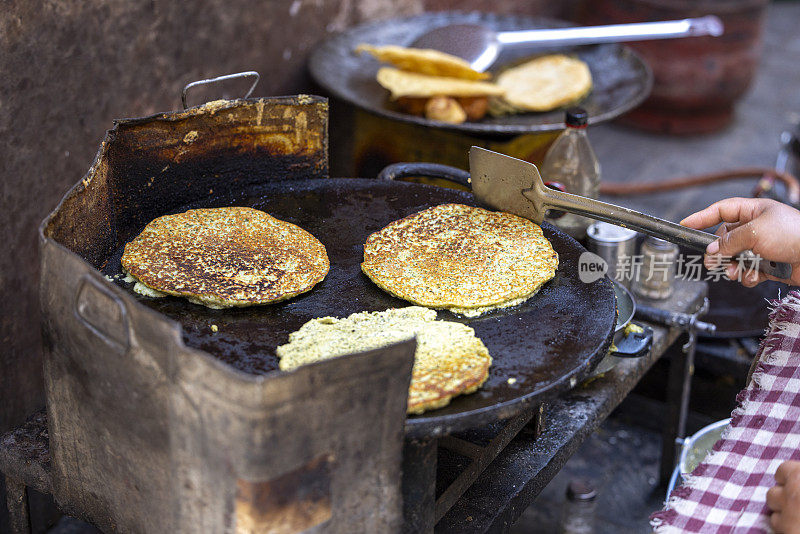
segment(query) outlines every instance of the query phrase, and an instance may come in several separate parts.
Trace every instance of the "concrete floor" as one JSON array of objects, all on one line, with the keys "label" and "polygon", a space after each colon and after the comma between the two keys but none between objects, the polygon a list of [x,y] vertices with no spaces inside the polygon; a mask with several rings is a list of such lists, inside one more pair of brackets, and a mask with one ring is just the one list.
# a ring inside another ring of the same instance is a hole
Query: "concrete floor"
[{"label": "concrete floor", "polygon": [[564,494],[571,479],[586,479],[591,481],[597,490],[595,534],[643,534],[651,531],[648,525],[647,518],[651,512],[662,507],[665,491],[657,486],[661,440],[657,433],[623,423],[615,419],[609,419],[589,438],[511,529],[510,534],[558,533],[559,523],[566,499]]}]

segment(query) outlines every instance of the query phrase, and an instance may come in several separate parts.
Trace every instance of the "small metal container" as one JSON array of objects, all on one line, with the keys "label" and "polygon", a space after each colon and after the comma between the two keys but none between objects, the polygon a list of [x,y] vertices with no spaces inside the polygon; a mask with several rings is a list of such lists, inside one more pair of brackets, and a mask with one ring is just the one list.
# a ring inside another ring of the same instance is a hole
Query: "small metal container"
[{"label": "small metal container", "polygon": [[714,445],[721,437],[723,433],[730,425],[731,417],[708,425],[691,436],[681,439],[676,440],[681,446],[681,452],[679,461],[674,470],[671,478],[669,482],[666,495],[668,499],[672,491],[678,484],[682,483],[685,476],[693,472],[696,467],[703,461]]},{"label": "small metal container", "polygon": [[608,276],[616,280],[630,290],[633,278],[631,270],[625,267],[631,266],[636,252],[636,231],[604,222],[596,222],[587,227],[587,249],[601,257],[608,265]]},{"label": "small metal container", "polygon": [[641,249],[641,266],[634,280],[633,289],[636,294],[651,299],[666,299],[671,295],[676,272],[679,250],[676,245],[664,240],[650,236],[644,242]]}]

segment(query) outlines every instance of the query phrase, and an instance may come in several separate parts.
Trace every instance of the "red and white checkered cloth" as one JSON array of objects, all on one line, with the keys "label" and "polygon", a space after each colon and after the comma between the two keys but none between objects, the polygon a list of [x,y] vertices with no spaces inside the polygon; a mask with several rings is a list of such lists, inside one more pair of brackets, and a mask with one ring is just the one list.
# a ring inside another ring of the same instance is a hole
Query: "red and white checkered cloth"
[{"label": "red and white checkered cloth", "polygon": [[770,532],[769,519],[770,512],[766,504],[766,491],[775,484],[774,474],[779,465],[786,460],[800,460],[800,292],[792,291],[783,300],[774,301],[766,336],[759,351],[760,359],[750,384],[737,397],[738,407],[732,412],[732,423],[704,460],[670,496],[666,509],[651,515],[651,523],[657,534],[688,533],[733,533],[737,534]]}]

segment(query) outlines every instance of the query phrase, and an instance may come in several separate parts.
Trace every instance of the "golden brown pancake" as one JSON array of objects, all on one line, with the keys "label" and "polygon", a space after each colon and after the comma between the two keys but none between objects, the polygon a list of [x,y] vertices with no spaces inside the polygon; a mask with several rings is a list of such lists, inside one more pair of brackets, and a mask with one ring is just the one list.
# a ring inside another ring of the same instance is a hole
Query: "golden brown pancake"
[{"label": "golden brown pancake", "polygon": [[452,397],[476,391],[487,378],[491,359],[483,342],[476,337],[473,329],[459,323],[436,320],[436,312],[422,307],[409,307],[379,312],[364,312],[353,314],[345,319],[326,317],[311,320],[290,335],[288,343],[277,348],[281,370],[290,370],[309,363],[386,346],[416,336],[417,344],[407,406],[407,413],[417,414],[447,405]]},{"label": "golden brown pancake", "polygon": [[214,308],[257,305],[278,302],[308,291],[325,277],[329,268],[329,261],[324,246],[312,235],[294,224],[279,220],[261,211],[244,207],[225,207],[209,209],[197,209],[173,215],[162,216],[150,222],[137,237],[125,245],[122,261],[123,268],[134,278],[152,290],[186,298],[193,302]]},{"label": "golden brown pancake", "polygon": [[445,204],[424,210],[392,223],[369,237],[364,247],[363,272],[377,285],[393,295],[419,305],[439,309],[446,309],[468,316],[479,315],[495,308],[513,306],[533,296],[542,285],[554,276],[558,263],[558,256],[538,225],[526,219],[510,214],[457,204]]},{"label": "golden brown pancake", "polygon": [[503,71],[497,78],[497,85],[505,90],[505,94],[494,103],[493,111],[517,112],[534,111],[540,112],[552,110],[578,101],[588,94],[592,87],[591,73],[586,63],[576,58],[558,54],[542,56]]}]

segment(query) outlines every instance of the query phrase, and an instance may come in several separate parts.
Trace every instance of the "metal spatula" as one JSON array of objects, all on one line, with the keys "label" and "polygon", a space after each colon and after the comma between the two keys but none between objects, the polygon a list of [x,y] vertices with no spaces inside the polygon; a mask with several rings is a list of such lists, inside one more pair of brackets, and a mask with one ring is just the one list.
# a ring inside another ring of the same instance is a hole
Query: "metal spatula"
[{"label": "metal spatula", "polygon": [[429,48],[439,50],[466,59],[476,71],[485,71],[495,62],[502,49],[521,48],[536,50],[558,47],[591,44],[673,38],[704,35],[720,36],[723,32],[723,24],[718,17],[710,15],[703,17],[669,21],[578,27],[538,29],[533,30],[497,32],[484,26],[473,24],[463,24],[443,26],[432,30],[417,38],[410,46],[417,48]]},{"label": "metal spatula", "polygon": [[[681,225],[623,207],[576,195],[553,190],[545,186],[537,167],[531,163],[478,147],[473,146],[470,151],[470,165],[471,185],[474,196],[488,206],[526,218],[538,223],[543,222],[547,209],[556,209],[626,227],[703,252],[709,244],[718,239],[716,235],[688,228]],[[736,258],[746,265],[757,266],[760,272],[782,279],[789,279],[792,271],[790,264],[761,260],[751,251],[746,251]]]}]

